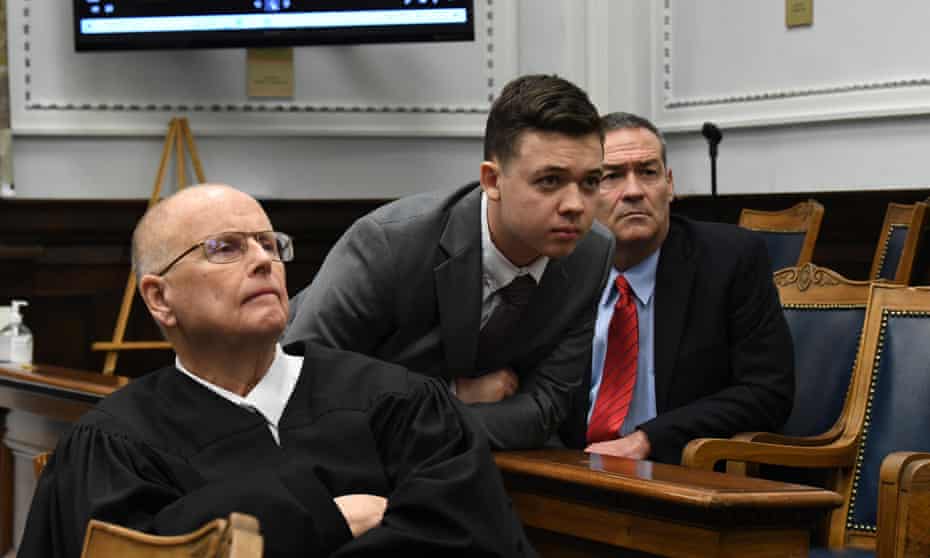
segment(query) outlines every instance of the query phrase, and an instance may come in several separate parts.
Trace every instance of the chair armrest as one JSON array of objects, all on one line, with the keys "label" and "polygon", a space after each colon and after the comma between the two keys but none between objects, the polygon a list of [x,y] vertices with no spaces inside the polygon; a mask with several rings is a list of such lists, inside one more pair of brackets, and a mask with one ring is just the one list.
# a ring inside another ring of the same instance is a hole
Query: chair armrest
[{"label": "chair armrest", "polygon": [[718,461],[737,461],[751,463],[813,468],[820,468],[853,466],[855,457],[855,446],[851,444],[833,444],[822,446],[799,446],[772,444],[733,439],[699,438],[688,443],[683,452],[682,465],[693,468],[712,470]]},{"label": "chair armrest", "polygon": [[195,531],[186,534],[166,536],[149,534],[115,524],[93,519],[88,523],[81,558],[92,558],[113,556],[146,558],[188,556],[208,556],[222,558],[261,558],[263,551],[263,540],[260,533],[258,520],[251,515],[233,512],[228,518],[212,520]]},{"label": "chair armrest", "polygon": [[836,441],[844,431],[839,423],[827,431],[818,435],[798,437],[799,436],[791,436],[769,432],[745,432],[734,435],[731,439],[783,445],[804,446],[816,446],[827,445]]},{"label": "chair armrest", "polygon": [[883,460],[880,472],[879,501],[878,510],[877,556],[899,557],[926,556],[930,555],[930,453],[912,452],[896,452],[889,455]]}]

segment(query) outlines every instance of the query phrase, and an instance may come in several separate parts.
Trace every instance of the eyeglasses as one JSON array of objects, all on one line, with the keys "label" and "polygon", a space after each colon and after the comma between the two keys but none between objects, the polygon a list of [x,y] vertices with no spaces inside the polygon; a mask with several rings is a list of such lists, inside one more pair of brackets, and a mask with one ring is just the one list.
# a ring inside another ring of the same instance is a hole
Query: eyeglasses
[{"label": "eyeglasses", "polygon": [[202,247],[205,259],[210,263],[221,264],[231,263],[239,260],[249,251],[249,239],[255,239],[261,247],[274,261],[283,262],[288,262],[292,260],[294,255],[293,240],[290,236],[284,233],[272,231],[248,232],[230,231],[210,236],[195,244],[175,258],[156,275],[163,276],[180,260],[198,248]]}]

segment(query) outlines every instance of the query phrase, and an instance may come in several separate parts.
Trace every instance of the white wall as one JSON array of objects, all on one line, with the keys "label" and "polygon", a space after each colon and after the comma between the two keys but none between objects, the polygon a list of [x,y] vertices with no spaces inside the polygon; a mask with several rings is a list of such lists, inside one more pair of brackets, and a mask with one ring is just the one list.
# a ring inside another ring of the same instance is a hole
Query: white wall
[{"label": "white wall", "polygon": [[466,44],[296,48],[297,93],[292,101],[259,102],[245,97],[243,50],[142,53],[74,54],[70,48],[69,9],[56,11],[52,2],[9,0],[11,96],[14,131],[14,173],[19,197],[144,198],[151,190],[167,120],[176,113],[190,116],[208,179],[229,181],[265,198],[381,198],[456,185],[474,179],[481,154],[481,133],[490,97],[513,76],[531,72],[559,73],[586,88],[602,111],[627,110],[651,117],[667,134],[679,194],[710,193],[707,147],[698,131],[705,120],[717,123],[725,131],[718,164],[720,193],[756,193],[915,187],[930,183],[923,161],[930,140],[924,131],[930,123],[930,38],[921,27],[930,15],[930,4],[922,0],[895,0],[893,7],[864,0],[816,0],[813,27],[787,30],[784,25],[784,2],[777,0],[476,0],[477,41]]},{"label": "white wall", "polygon": [[[930,104],[930,38],[923,27],[930,16],[930,4],[922,0],[897,0],[889,4],[860,0],[815,0],[813,27],[786,29],[783,1],[667,0],[651,3],[649,83],[649,114],[668,135],[670,158],[681,194],[710,192],[709,166],[706,143],[698,131],[705,120],[717,123],[725,131],[718,161],[718,189],[720,193],[758,193],[914,187],[930,184],[930,175],[923,160],[929,146]],[[607,110],[622,110],[630,98],[611,97]]]},{"label": "white wall", "polygon": [[476,0],[476,42],[466,43],[295,48],[296,95],[293,100],[262,102],[245,97],[244,50],[76,54],[71,50],[70,9],[30,0],[10,0],[11,93],[14,133],[14,173],[18,196],[36,198],[146,198],[152,188],[167,122],[175,114],[189,116],[208,179],[231,182],[261,197],[302,198],[381,198],[458,185],[476,178],[481,156],[481,136],[490,100],[505,82],[522,73],[542,71],[566,75],[584,85],[585,44],[566,49],[586,33],[586,4],[547,0]]}]

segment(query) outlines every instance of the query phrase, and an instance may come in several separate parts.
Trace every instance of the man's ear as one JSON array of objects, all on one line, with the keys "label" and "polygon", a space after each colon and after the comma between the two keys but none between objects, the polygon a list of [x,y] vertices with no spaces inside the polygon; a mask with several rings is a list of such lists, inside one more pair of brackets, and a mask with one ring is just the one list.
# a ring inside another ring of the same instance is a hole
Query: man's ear
[{"label": "man's ear", "polygon": [[667,180],[669,187],[669,201],[671,201],[675,198],[674,185],[674,179],[671,167],[667,171]]},{"label": "man's ear", "polygon": [[176,316],[166,300],[165,293],[166,285],[164,279],[155,275],[147,274],[142,277],[139,284],[139,288],[140,294],[148,309],[153,318],[164,328],[174,327],[177,322]]},{"label": "man's ear", "polygon": [[480,183],[488,199],[496,201],[500,200],[500,183],[501,169],[498,163],[493,161],[485,161],[481,163],[480,172]]}]

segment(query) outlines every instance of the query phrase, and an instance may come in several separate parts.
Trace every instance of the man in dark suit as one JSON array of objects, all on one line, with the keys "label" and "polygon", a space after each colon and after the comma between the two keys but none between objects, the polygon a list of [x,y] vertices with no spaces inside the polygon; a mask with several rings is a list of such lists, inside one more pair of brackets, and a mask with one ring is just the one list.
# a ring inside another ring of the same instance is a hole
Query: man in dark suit
[{"label": "man in dark suit", "polygon": [[485,429],[493,448],[529,448],[544,445],[567,415],[570,397],[588,373],[596,304],[610,268],[613,240],[601,226],[590,231],[600,181],[603,137],[598,113],[582,90],[555,76],[523,76],[506,85],[490,110],[485,135],[485,158],[480,167],[480,182],[452,191],[416,195],[391,203],[358,220],[333,247],[312,284],[294,298],[290,323],[283,340],[286,350],[300,350],[290,342],[307,338],[336,347],[360,352],[447,380],[451,390],[470,407]]},{"label": "man in dark suit", "polygon": [[590,452],[677,463],[686,442],[698,437],[727,437],[741,431],[774,430],[781,426],[791,411],[794,386],[792,343],[773,282],[764,241],[753,233],[728,224],[698,222],[669,214],[674,188],[672,172],[667,167],[664,139],[650,121],[625,112],[604,116],[605,152],[597,218],[613,231],[616,241],[614,265],[599,304],[591,373],[575,396],[572,415],[561,431],[568,446],[584,447]]}]

